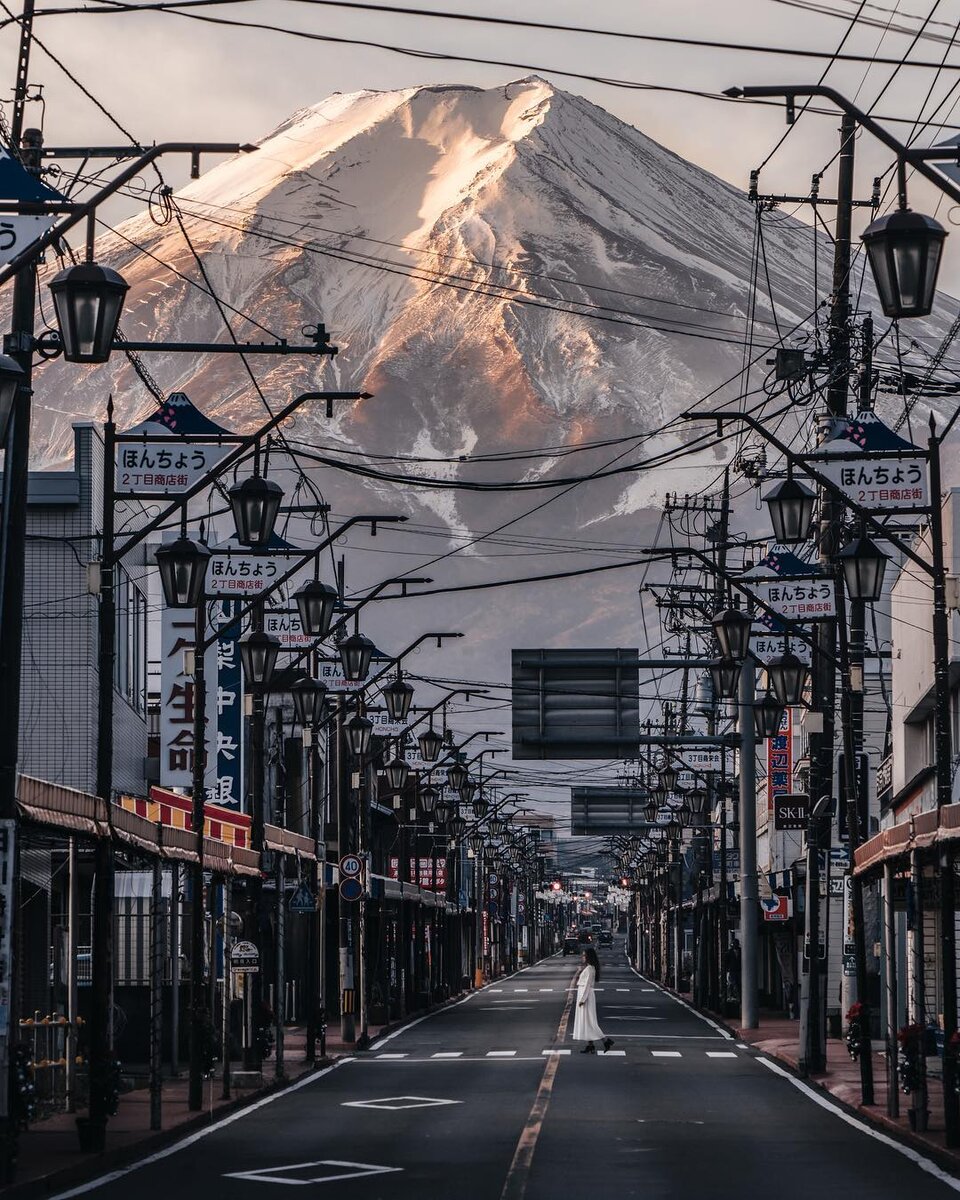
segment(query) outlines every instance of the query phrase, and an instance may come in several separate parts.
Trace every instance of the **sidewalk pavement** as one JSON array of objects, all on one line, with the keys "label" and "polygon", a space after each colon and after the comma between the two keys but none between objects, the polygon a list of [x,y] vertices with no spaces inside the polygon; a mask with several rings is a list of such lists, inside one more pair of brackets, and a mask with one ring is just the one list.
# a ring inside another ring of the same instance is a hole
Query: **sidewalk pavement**
[{"label": "sidewalk pavement", "polygon": [[[960,1150],[945,1145],[941,1067],[938,1057],[928,1058],[928,1129],[919,1134],[911,1129],[908,1113],[913,1101],[910,1095],[899,1092],[899,1116],[888,1116],[887,1056],[885,1049],[877,1050],[877,1041],[873,1042],[874,1105],[864,1106],[861,1102],[860,1064],[851,1059],[844,1040],[827,1038],[827,1070],[806,1076],[806,1082],[828,1094],[869,1123],[935,1160],[948,1171],[960,1175]],[[745,1043],[785,1066],[794,1074],[799,1074],[799,1021],[768,1013],[761,1013],[758,1029],[745,1029],[708,1010],[700,1010],[726,1028],[741,1042]],[[691,995],[687,993],[680,997],[694,1008]]]},{"label": "sidewalk pavement", "polygon": [[[187,1108],[188,1082],[185,1064],[178,1078],[164,1077],[162,1091],[162,1129],[150,1129],[150,1094],[146,1084],[121,1095],[118,1114],[108,1122],[107,1149],[103,1155],[84,1154],[79,1151],[75,1120],[80,1113],[61,1113],[33,1123],[19,1138],[19,1153],[15,1184],[0,1188],[0,1197],[21,1200],[44,1196],[122,1165],[173,1142],[221,1117],[305,1076],[312,1071],[353,1050],[340,1040],[338,1032],[329,1031],[326,1044],[327,1057],[315,1066],[306,1062],[306,1030],[301,1027],[288,1027],[285,1032],[284,1079],[276,1080],[273,1056],[264,1063],[262,1086],[251,1089],[232,1089],[231,1100],[221,1099],[222,1085],[220,1074],[204,1083],[204,1110],[198,1113]],[[377,1038],[385,1029],[371,1026],[370,1037]],[[242,1071],[242,1062],[232,1063],[232,1072]]]}]

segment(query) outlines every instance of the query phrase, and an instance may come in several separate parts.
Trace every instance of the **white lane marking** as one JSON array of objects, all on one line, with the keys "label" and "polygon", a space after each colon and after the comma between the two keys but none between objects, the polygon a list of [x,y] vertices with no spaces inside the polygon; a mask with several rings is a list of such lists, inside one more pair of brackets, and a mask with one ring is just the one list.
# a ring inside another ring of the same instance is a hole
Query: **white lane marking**
[{"label": "white lane marking", "polygon": [[496,994],[501,993],[505,990],[501,988],[490,988],[489,991],[490,994]]},{"label": "white lane marking", "polygon": [[407,1058],[407,1052],[401,1053],[381,1053],[375,1056],[379,1059],[396,1060]]},{"label": "white lane marking", "polygon": [[644,987],[646,988],[640,988],[641,992],[648,993],[650,993],[655,992],[656,988],[648,988]]},{"label": "white lane marking", "polygon": [[344,1065],[359,1060],[343,1057],[328,1067],[310,1074],[288,1086],[272,1093],[249,1105],[142,1159],[56,1195],[50,1200],[69,1200],[73,1197],[82,1195],[122,1178],[138,1169],[164,1159],[244,1117],[284,1096],[305,1087]]},{"label": "white lane marking", "polygon": [[439,1098],[431,1098],[416,1096],[396,1096],[363,1101],[341,1102],[342,1107],[368,1108],[384,1111],[404,1111],[412,1109],[453,1105],[463,1103],[462,1101]]},{"label": "white lane marking", "polygon": [[733,1051],[707,1051],[705,1055],[709,1058],[714,1058],[735,1059],[738,1057]]},{"label": "white lane marking", "polygon": [[520,1011],[529,1012],[528,1003],[494,1002],[492,1003],[503,1003],[504,1007],[496,1008],[489,1006],[477,1008],[476,1012],[487,1012]]},{"label": "white lane marking", "polygon": [[463,1052],[439,1052],[430,1056],[434,1059],[449,1059],[461,1057]]},{"label": "white lane marking", "polygon": [[[732,1041],[734,1036],[711,1019],[705,1016],[679,997],[661,988],[657,988],[648,990],[657,990],[663,995],[679,1004],[694,1016],[698,1018],[715,1030],[724,1039]],[[630,967],[639,978],[644,979],[635,969]]]},{"label": "white lane marking", "polygon": [[541,1052],[543,1056],[568,1056],[573,1052],[569,1049],[546,1049]]},{"label": "white lane marking", "polygon": [[[490,1059],[483,1056],[465,1056],[456,1059],[415,1058],[411,1057],[406,1059],[403,1065],[412,1065],[417,1064],[450,1066],[481,1062],[488,1063],[492,1061],[505,1065],[520,1063],[541,1062],[541,1057],[524,1056]],[[370,1065],[378,1065],[379,1059],[356,1059],[359,1066]],[[394,1065],[388,1063],[382,1065]]]},{"label": "white lane marking", "polygon": [[632,1021],[637,1022],[642,1021],[664,1021],[666,1018],[659,1016],[628,1016],[607,1014],[605,1020]]},{"label": "white lane marking", "polygon": [[622,1050],[617,1050],[603,1051],[597,1051],[598,1056],[613,1056],[626,1057],[626,1051]]},{"label": "white lane marking", "polygon": [[525,993],[530,990],[527,988],[515,988],[511,990],[515,993]]},{"label": "white lane marking", "polygon": [[[400,1172],[403,1168],[381,1166],[336,1160],[319,1160],[319,1161],[267,1168],[246,1172],[226,1174],[224,1178],[232,1178],[255,1182],[295,1185],[309,1185],[389,1173]],[[286,1173],[311,1169],[319,1167],[349,1168],[334,1175],[327,1174],[305,1179],[284,1177]]]},{"label": "white lane marking", "polygon": [[501,1050],[499,1051],[495,1051],[487,1052],[486,1058],[507,1058],[516,1056],[517,1052],[516,1050]]},{"label": "white lane marking", "polygon": [[663,1051],[651,1050],[650,1054],[654,1057],[662,1057],[679,1058],[683,1056],[680,1051]]},{"label": "white lane marking", "polygon": [[552,988],[541,988],[540,987],[539,992],[544,993],[552,992],[555,990]]},{"label": "white lane marking", "polygon": [[878,1141],[912,1161],[921,1169],[930,1174],[956,1192],[960,1192],[960,1180],[950,1175],[934,1163],[909,1146],[904,1145],[841,1109],[803,1081],[796,1078],[783,1068],[772,1061],[758,1056],[756,1060],[777,1075],[785,1079],[803,1093],[816,1104],[834,1115],[853,1128]]},{"label": "white lane marking", "polygon": [[619,988],[614,989],[618,992],[628,992],[632,989],[626,988]]},{"label": "white lane marking", "polygon": [[707,1040],[713,1042],[717,1040],[715,1035],[669,1035],[637,1034],[623,1033],[618,1030],[617,1039],[656,1040],[668,1040],[673,1042],[677,1041],[696,1040],[700,1041]]},{"label": "white lane marking", "polygon": [[747,1049],[749,1048],[747,1044],[743,1043],[737,1043],[737,1047],[741,1049]]}]

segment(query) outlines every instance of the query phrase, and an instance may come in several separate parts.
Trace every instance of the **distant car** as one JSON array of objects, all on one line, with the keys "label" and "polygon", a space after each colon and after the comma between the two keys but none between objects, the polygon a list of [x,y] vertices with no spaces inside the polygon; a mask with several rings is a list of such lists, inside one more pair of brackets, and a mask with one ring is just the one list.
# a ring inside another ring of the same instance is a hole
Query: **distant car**
[{"label": "distant car", "polygon": [[592,944],[594,940],[593,936],[590,930],[586,929],[581,929],[579,933],[579,942],[582,944]]},{"label": "distant car", "polygon": [[613,941],[612,932],[608,930],[604,930],[600,932],[599,941],[599,946],[611,946]]},{"label": "distant car", "polygon": [[563,948],[563,955],[566,956],[571,953],[576,954],[579,949],[579,941],[577,936],[572,935],[568,935],[564,937]]}]

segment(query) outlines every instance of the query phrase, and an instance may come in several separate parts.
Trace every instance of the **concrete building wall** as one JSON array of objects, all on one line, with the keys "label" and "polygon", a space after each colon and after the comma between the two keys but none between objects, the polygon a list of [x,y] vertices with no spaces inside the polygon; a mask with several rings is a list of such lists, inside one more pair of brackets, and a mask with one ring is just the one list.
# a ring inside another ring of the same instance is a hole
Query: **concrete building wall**
[{"label": "concrete building wall", "polygon": [[[28,509],[20,727],[20,768],[23,773],[93,792],[96,778],[98,665],[97,600],[87,593],[87,564],[98,558],[103,476],[103,445],[101,431],[93,425],[76,425],[74,467],[71,471],[31,473]],[[115,789],[142,793],[145,788],[146,716],[115,691]],[[141,554],[139,567],[131,561],[124,565],[134,581],[143,574]]]}]

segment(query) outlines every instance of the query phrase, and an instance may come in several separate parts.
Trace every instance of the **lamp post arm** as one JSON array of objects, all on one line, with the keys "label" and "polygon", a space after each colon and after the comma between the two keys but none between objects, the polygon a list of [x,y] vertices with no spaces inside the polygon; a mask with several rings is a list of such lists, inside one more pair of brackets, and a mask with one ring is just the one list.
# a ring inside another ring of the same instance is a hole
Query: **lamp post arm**
[{"label": "lamp post arm", "polygon": [[[867,509],[850,498],[839,486],[801,457],[796,455],[783,443],[751,415],[732,411],[719,411],[708,414],[682,413],[682,418],[689,420],[714,420],[720,425],[725,421],[739,420],[758,433],[784,457],[789,464],[806,474],[833,497],[840,500],[870,528],[892,544],[897,550],[923,569],[929,575],[933,575],[933,567],[906,543],[895,536]],[[928,454],[918,448],[918,454],[928,458]]]},{"label": "lamp post arm", "polygon": [[[408,518],[403,515],[359,515],[350,518],[314,547],[310,549],[254,599],[239,611],[235,617],[230,621],[230,625],[237,625],[258,606],[278,590],[305,565],[314,559],[354,525],[368,522],[372,524],[405,522]],[[221,631],[218,630],[204,641],[203,645],[198,648],[198,653],[205,652],[217,641]]]},{"label": "lamp post arm", "polygon": [[957,161],[957,150],[929,148],[921,149],[907,146],[888,132],[879,122],[831,87],[822,85],[765,85],[763,86],[733,87],[722,93],[730,98],[759,98],[784,97],[788,104],[788,113],[792,100],[799,96],[829,100],[894,153],[901,165],[909,163],[916,171],[960,204],[960,188],[927,165],[928,160]]},{"label": "lamp post arm", "polygon": [[305,392],[295,397],[254,433],[240,440],[230,452],[206,474],[199,479],[145,525],[129,536],[113,554],[109,562],[104,561],[104,568],[111,566],[163,525],[194,496],[209,486],[211,482],[227,472],[245,453],[308,400],[354,400],[364,398],[366,393]]},{"label": "lamp post arm", "polygon": [[388,660],[382,667],[380,671],[366,682],[364,690],[378,681],[394,667],[399,665],[403,660],[422,644],[427,641],[436,639],[437,648],[441,648],[442,640],[446,638],[460,639],[465,635],[460,632],[428,632],[421,635],[402,651]]},{"label": "lamp post arm", "polygon": [[44,234],[32,242],[0,269],[0,286],[7,282],[26,266],[38,259],[44,250],[58,241],[72,228],[84,220],[101,204],[142,171],[146,167],[165,154],[187,153],[193,156],[203,153],[226,154],[248,153],[256,149],[254,145],[233,143],[188,143],[170,142],[155,145],[142,153],[84,203],[72,206],[70,211]]},{"label": "lamp post arm", "polygon": [[449,700],[458,695],[464,695],[468,700],[471,695],[486,695],[488,690],[472,688],[468,689],[457,688],[449,691],[434,705],[422,711],[419,717],[406,728],[408,733],[425,720],[445,705]]},{"label": "lamp post arm", "polygon": [[504,736],[504,731],[497,731],[479,730],[470,735],[456,747],[449,748],[446,752],[443,758],[438,760],[435,769],[439,768],[450,756],[453,752],[459,754],[469,743],[477,737],[482,736],[488,738],[491,736]]}]

